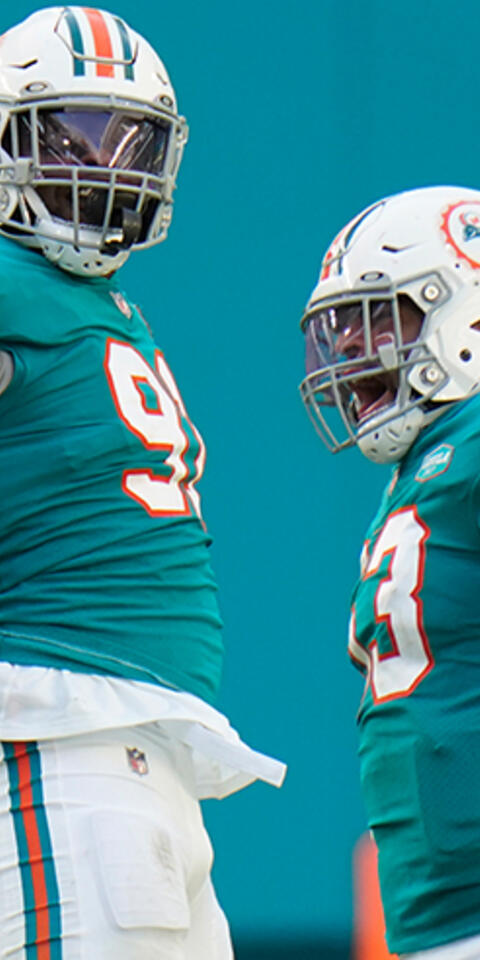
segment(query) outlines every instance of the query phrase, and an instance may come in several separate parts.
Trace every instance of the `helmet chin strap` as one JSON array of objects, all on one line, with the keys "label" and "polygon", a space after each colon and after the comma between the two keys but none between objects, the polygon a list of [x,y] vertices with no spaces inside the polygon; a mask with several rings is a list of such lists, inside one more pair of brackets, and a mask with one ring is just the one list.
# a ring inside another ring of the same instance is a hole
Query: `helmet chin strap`
[{"label": "helmet chin strap", "polygon": [[[27,203],[35,217],[38,232],[36,244],[48,260],[64,270],[81,276],[92,277],[108,276],[122,266],[128,258],[131,246],[137,240],[142,228],[142,219],[141,214],[123,207],[113,213],[119,225],[113,226],[111,239],[106,241],[101,249],[90,246],[78,251],[73,245],[73,227],[52,218],[46,206],[35,190],[26,186],[23,191]],[[85,227],[80,230],[90,241],[98,239],[96,232]]]},{"label": "helmet chin strap", "polygon": [[[103,255],[115,257],[120,251],[130,250],[133,244],[137,242],[140,236],[143,224],[142,214],[125,206],[115,206],[110,219],[109,233],[99,251]],[[25,193],[29,204],[38,220],[50,219],[51,215],[46,206],[35,190],[27,187]],[[84,229],[89,230],[88,224],[84,224]]]},{"label": "helmet chin strap", "polygon": [[[375,425],[375,418],[369,423],[368,432],[357,436],[357,444],[362,453],[373,462],[386,464],[396,462],[404,456],[418,435],[425,423],[425,416],[420,407],[415,407],[385,423],[382,416],[378,416],[379,426]],[[391,410],[397,405],[393,404]]]},{"label": "helmet chin strap", "polygon": [[114,255],[123,250],[129,250],[134,243],[139,239],[142,228],[142,214],[125,207],[119,209],[114,209],[110,222],[113,229],[118,229],[119,234],[114,235],[110,238],[107,236],[104,243],[100,249],[100,253],[108,255]]},{"label": "helmet chin strap", "polygon": [[129,250],[120,251],[114,255],[105,255],[98,250],[90,249],[77,250],[71,243],[65,241],[47,237],[44,232],[39,248],[47,260],[67,272],[84,277],[108,277],[121,267],[129,257]]},{"label": "helmet chin strap", "polygon": [[[382,422],[386,412],[369,421],[368,431],[364,435],[358,434],[356,443],[363,454],[373,462],[385,464],[394,463],[403,458],[423,428],[435,420],[451,406],[449,402],[441,402],[427,409],[427,405],[418,405],[395,417],[387,422]],[[400,405],[398,399],[390,408],[391,413]],[[379,421],[378,426],[375,425],[375,419]]]},{"label": "helmet chin strap", "polygon": [[[444,410],[446,405],[442,404],[429,409],[426,399],[422,403],[422,396],[411,386],[407,372],[401,369],[398,375],[398,383],[395,400],[389,407],[384,409],[359,428],[356,441],[359,448],[366,457],[376,463],[393,463],[403,458],[424,426],[440,415]],[[394,341],[378,345],[379,358],[385,370],[398,368],[398,357]]]}]

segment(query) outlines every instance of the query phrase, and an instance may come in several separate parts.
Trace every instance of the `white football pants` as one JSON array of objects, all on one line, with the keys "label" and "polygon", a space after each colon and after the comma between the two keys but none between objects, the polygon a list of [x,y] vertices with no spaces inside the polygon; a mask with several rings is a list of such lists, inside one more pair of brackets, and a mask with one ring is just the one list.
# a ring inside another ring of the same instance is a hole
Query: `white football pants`
[{"label": "white football pants", "polygon": [[401,956],[400,960],[480,960],[480,936],[474,936],[436,947],[427,950]]},{"label": "white football pants", "polygon": [[5,743],[0,746],[0,958],[11,960],[179,960],[232,960],[233,955],[227,923],[216,899],[210,877],[212,850],[194,794],[189,747],[158,734],[151,724],[42,742]]}]

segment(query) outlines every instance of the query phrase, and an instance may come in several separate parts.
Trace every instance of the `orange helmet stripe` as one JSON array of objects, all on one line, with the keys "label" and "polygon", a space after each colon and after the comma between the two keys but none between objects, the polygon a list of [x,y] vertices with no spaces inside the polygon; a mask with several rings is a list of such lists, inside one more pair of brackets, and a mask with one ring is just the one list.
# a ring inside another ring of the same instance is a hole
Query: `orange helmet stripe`
[{"label": "orange helmet stripe", "polygon": [[[89,22],[92,32],[94,40],[96,57],[99,57],[113,60],[113,48],[107,25],[101,12],[95,9],[89,8],[83,8]],[[96,68],[97,76],[114,78],[114,65],[106,63],[97,63]]]}]

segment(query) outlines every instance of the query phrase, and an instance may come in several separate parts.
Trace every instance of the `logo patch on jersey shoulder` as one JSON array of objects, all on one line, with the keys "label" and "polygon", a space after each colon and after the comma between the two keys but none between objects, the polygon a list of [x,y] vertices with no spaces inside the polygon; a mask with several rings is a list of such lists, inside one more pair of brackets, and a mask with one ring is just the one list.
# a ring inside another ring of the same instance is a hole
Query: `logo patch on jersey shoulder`
[{"label": "logo patch on jersey shoulder", "polygon": [[126,747],[127,758],[131,770],[141,776],[148,774],[149,770],[147,759],[145,754],[137,748],[130,748]]},{"label": "logo patch on jersey shoulder", "polygon": [[428,453],[424,458],[419,469],[414,478],[419,482],[425,482],[443,473],[447,470],[451,463],[454,451],[454,447],[449,444],[441,444]]},{"label": "logo patch on jersey shoulder", "polygon": [[110,291],[112,297],[116,305],[123,315],[129,319],[132,317],[133,312],[128,302],[121,292],[117,291]]}]

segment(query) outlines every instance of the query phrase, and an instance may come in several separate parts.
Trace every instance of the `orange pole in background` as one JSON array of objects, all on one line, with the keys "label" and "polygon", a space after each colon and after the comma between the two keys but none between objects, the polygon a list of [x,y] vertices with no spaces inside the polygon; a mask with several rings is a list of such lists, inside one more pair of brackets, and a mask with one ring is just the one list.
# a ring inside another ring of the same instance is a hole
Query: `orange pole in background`
[{"label": "orange pole in background", "polygon": [[395,960],[396,956],[389,953],[385,939],[385,925],[378,878],[377,853],[376,845],[370,834],[363,834],[355,846],[354,855],[354,923],[353,946],[353,960]]}]

